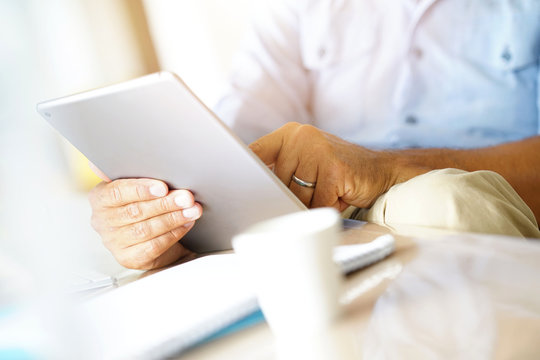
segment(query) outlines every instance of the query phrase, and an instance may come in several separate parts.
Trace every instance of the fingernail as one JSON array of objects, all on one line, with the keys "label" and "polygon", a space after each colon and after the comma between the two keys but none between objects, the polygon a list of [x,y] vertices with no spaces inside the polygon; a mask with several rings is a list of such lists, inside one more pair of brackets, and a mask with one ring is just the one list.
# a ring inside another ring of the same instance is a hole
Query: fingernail
[{"label": "fingernail", "polygon": [[161,184],[154,184],[156,185],[152,185],[149,190],[152,195],[158,197],[162,197],[166,195],[166,188]]},{"label": "fingernail", "polygon": [[194,221],[190,221],[192,222],[185,223],[183,226],[186,228],[187,228],[191,227],[194,223]]},{"label": "fingernail", "polygon": [[197,206],[193,206],[193,207],[183,210],[183,216],[188,219],[195,219],[199,217],[200,215],[200,211],[198,207]]},{"label": "fingernail", "polygon": [[191,197],[187,192],[183,191],[182,190],[174,199],[176,205],[182,208],[186,208],[192,206],[192,201]]}]

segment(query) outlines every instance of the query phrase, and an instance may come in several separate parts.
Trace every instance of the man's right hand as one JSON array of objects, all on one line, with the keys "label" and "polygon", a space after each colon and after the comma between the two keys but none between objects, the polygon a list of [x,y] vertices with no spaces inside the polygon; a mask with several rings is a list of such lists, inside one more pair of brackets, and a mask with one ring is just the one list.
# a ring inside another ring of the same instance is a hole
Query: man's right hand
[{"label": "man's right hand", "polygon": [[101,182],[89,194],[90,203],[93,211],[91,224],[100,235],[105,246],[109,249],[120,264],[128,268],[141,269],[152,269],[167,265],[191,253],[178,242],[193,226],[195,222],[202,214],[202,206],[195,202],[192,193],[186,190],[177,190],[169,191],[167,185],[162,181],[150,179],[122,179],[109,182]]}]

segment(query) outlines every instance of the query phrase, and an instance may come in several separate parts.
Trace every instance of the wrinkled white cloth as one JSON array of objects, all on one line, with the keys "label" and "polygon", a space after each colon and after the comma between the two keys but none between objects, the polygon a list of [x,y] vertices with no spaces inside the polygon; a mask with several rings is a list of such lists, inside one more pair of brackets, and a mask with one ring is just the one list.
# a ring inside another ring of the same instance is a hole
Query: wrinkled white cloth
[{"label": "wrinkled white cloth", "polygon": [[360,209],[352,214],[352,218],[376,223],[389,227],[397,232],[413,234],[422,229],[430,229],[450,231],[486,233],[531,238],[540,238],[540,231],[534,215],[530,209],[505,179],[497,173],[490,171],[480,171],[470,172],[454,169],[445,169],[432,171],[391,187],[389,191],[379,197],[371,209]]}]

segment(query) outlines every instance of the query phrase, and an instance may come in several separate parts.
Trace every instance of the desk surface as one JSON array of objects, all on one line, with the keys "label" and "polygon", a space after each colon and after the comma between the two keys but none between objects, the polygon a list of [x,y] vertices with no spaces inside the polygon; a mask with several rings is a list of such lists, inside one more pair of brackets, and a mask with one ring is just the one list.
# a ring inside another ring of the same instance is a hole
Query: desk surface
[{"label": "desk surface", "polygon": [[[300,344],[293,349],[283,349],[278,355],[272,334],[265,323],[217,340],[183,354],[180,359],[265,359],[306,358],[325,359],[422,358],[527,359],[539,359],[540,350],[540,242],[495,236],[466,234],[435,236],[428,237],[396,236],[396,252],[386,260],[347,277],[344,293],[348,301],[344,315],[328,332],[304,345]],[[370,223],[360,228],[346,230],[342,240],[344,244],[367,242],[389,230]]]}]

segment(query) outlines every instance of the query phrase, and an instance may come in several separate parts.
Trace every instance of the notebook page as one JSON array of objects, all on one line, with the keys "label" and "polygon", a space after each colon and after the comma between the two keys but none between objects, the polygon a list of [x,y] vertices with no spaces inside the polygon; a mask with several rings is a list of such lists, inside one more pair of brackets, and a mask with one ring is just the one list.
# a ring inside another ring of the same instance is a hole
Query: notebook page
[{"label": "notebook page", "polygon": [[83,320],[88,327],[95,349],[99,351],[96,356],[102,358],[157,358],[183,349],[193,344],[258,309],[256,298],[247,286],[233,254],[206,256],[205,257],[156,273],[91,300],[83,305]]}]

